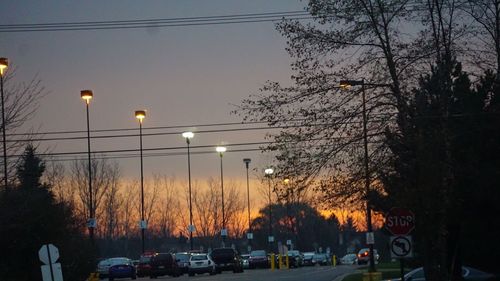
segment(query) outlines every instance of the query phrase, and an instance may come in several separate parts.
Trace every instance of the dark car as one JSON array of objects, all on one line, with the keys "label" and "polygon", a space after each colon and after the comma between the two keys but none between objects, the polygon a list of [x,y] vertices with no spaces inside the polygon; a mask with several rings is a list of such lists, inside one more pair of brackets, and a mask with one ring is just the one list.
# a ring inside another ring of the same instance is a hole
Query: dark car
[{"label": "dark car", "polygon": [[157,253],[155,252],[144,252],[140,257],[139,262],[136,267],[137,271],[137,276],[140,277],[149,276],[151,267],[150,264],[151,257],[155,255]]},{"label": "dark car", "polygon": [[214,248],[210,254],[211,259],[215,262],[217,274],[225,270],[231,270],[235,273],[243,272],[243,268],[242,259],[236,250],[232,248]]},{"label": "dark car", "polygon": [[150,269],[150,278],[156,278],[159,276],[169,275],[170,276],[177,277],[181,275],[181,272],[177,264],[175,255],[168,253],[158,253],[151,257],[150,264],[151,268]]},{"label": "dark car", "polygon": [[192,254],[185,252],[181,252],[183,253],[176,253],[175,255],[177,264],[182,274],[187,273],[188,271],[189,263],[191,255]]},{"label": "dark car", "polygon": [[110,266],[108,272],[108,281],[112,281],[116,278],[127,278],[136,279],[136,270],[134,265],[133,265],[131,260],[127,258],[114,258],[110,259]]},{"label": "dark car", "polygon": [[[298,250],[289,250],[288,252],[289,264],[290,268],[295,267],[295,268],[303,266],[303,258],[301,254]],[[286,259],[286,256],[285,257]]]},{"label": "dark car", "polygon": [[249,268],[253,269],[256,268],[268,268],[269,266],[269,260],[267,254],[265,250],[255,250],[250,252],[250,256],[248,260],[249,264]]}]

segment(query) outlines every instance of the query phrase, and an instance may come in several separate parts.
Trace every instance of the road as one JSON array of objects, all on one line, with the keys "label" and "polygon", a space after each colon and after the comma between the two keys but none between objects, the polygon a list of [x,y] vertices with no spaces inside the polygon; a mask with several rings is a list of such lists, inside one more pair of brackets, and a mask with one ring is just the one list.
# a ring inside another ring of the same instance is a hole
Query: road
[{"label": "road", "polygon": [[[180,281],[188,280],[211,281],[231,280],[252,281],[300,281],[304,280],[309,281],[332,281],[341,275],[355,271],[356,267],[354,266],[339,266],[335,267],[325,266],[315,266],[313,267],[303,267],[295,269],[285,270],[276,270],[272,271],[268,269],[245,270],[245,272],[236,274],[228,271],[212,276],[206,274],[190,277],[186,274],[178,278],[174,278],[169,276],[158,277],[156,280],[173,280]],[[145,278],[139,278],[136,280],[155,280],[145,276]],[[114,279],[117,280],[131,280],[129,279]]]}]

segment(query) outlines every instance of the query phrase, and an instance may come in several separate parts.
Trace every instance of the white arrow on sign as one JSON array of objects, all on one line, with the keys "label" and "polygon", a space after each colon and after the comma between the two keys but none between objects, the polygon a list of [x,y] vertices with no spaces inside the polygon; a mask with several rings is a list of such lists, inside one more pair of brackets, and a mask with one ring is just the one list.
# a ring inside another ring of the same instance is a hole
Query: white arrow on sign
[{"label": "white arrow on sign", "polygon": [[41,247],[38,253],[40,261],[47,265],[55,263],[59,258],[59,252],[57,248],[52,244],[46,244]]},{"label": "white arrow on sign", "polygon": [[411,236],[407,236],[401,235],[403,236],[391,236],[390,239],[390,247],[391,257],[394,258],[408,258],[413,256],[412,241],[412,240]]}]

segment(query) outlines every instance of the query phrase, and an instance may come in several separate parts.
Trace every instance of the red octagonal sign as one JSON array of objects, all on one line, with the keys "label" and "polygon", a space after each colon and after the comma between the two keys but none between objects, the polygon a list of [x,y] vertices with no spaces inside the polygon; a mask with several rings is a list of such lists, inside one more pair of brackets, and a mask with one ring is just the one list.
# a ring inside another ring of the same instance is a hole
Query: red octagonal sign
[{"label": "red octagonal sign", "polygon": [[385,219],[386,219],[385,224],[386,229],[394,235],[406,235],[410,233],[414,229],[415,225],[415,218],[413,213],[409,210],[404,208],[394,207],[387,213]]}]

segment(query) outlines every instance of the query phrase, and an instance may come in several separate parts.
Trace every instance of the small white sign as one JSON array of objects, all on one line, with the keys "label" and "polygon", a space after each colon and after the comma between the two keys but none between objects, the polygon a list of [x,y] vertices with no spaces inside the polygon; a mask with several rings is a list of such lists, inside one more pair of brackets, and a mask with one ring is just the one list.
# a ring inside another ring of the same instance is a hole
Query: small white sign
[{"label": "small white sign", "polygon": [[196,231],[196,229],[194,225],[189,225],[188,228],[188,232],[191,232],[189,233],[194,232]]},{"label": "small white sign", "polygon": [[228,234],[227,229],[221,229],[221,236],[228,236]]},{"label": "small white sign", "polygon": [[40,261],[47,265],[52,263],[52,264],[56,262],[59,258],[59,253],[57,247],[56,247],[52,244],[45,244],[40,248],[38,253]]},{"label": "small white sign", "polygon": [[248,234],[247,232],[247,238],[248,240],[252,240],[253,238],[253,233],[249,232]]},{"label": "small white sign", "polygon": [[89,218],[87,221],[87,227],[90,228],[96,228],[97,225],[96,220],[95,218]]},{"label": "small white sign", "polygon": [[326,250],[326,254],[329,255],[330,255],[331,251],[330,247],[327,247]]},{"label": "small white sign", "polygon": [[[63,281],[63,277],[62,273],[61,264],[59,263],[53,263],[55,264],[47,265],[42,265],[41,268],[42,275],[43,281]],[[52,266],[52,271],[51,269]]]},{"label": "small white sign", "polygon": [[274,236],[268,236],[268,241],[269,243],[274,242]]},{"label": "small white sign", "polygon": [[287,241],[286,239],[286,244],[289,245],[293,244],[292,243],[292,240],[288,239]]},{"label": "small white sign", "polygon": [[391,258],[408,258],[413,257],[412,241],[412,237],[410,236],[391,236],[390,239],[390,246]]},{"label": "small white sign", "polygon": [[144,220],[140,220],[139,224],[139,228],[142,229],[147,229],[147,221]]},{"label": "small white sign", "polygon": [[371,245],[375,244],[375,242],[374,233],[372,232],[367,232],[366,235],[366,243],[367,245]]}]

